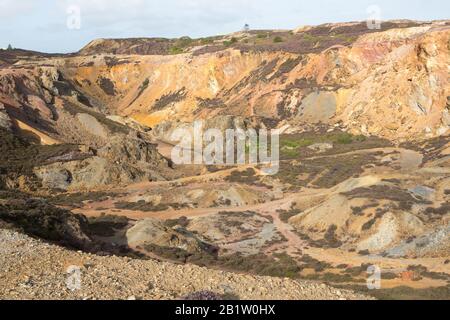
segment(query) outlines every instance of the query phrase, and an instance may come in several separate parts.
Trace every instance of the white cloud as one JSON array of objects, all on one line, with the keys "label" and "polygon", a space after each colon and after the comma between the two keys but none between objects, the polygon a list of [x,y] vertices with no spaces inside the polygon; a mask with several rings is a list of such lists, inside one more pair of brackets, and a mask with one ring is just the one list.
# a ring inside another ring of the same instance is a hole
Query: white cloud
[{"label": "white cloud", "polygon": [[[253,29],[292,28],[306,24],[316,24],[337,21],[362,20],[367,18],[366,9],[374,0],[349,0],[345,1],[329,0],[312,1],[308,0],[0,0],[0,45],[6,45],[10,42],[18,46],[43,51],[59,51],[76,50],[94,38],[135,37],[150,37],[154,36],[173,37],[187,35],[195,37],[228,33],[239,30],[248,22]],[[450,7],[450,1],[434,0],[375,0],[382,10],[383,18],[408,18],[425,20],[444,18]],[[81,13],[81,29],[72,30],[66,27],[68,17],[67,8],[74,5],[79,5]]]},{"label": "white cloud", "polygon": [[21,1],[13,0],[0,0],[0,18],[4,19],[13,18],[17,15],[27,13],[37,6],[37,1],[29,0],[19,0]]},{"label": "white cloud", "polygon": [[[232,25],[243,25],[246,21],[246,16],[254,12],[261,1],[253,0],[172,0],[157,1],[151,0],[63,0],[58,2],[59,12],[64,15],[67,8],[74,5],[79,6],[81,13],[82,29],[96,30],[99,36],[109,35],[126,36],[135,33],[135,36],[170,36],[207,34],[209,30],[215,30],[226,32],[236,30]],[[212,35],[216,32],[211,31]]]}]

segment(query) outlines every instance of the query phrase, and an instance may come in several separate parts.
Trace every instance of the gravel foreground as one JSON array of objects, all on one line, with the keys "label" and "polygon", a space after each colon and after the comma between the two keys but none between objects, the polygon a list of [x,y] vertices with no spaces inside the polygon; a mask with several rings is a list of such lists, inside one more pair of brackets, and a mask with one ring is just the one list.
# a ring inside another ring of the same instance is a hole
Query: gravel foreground
[{"label": "gravel foreground", "polygon": [[340,300],[371,299],[367,296],[349,291],[335,289],[323,284],[285,279],[247,275],[209,269],[191,265],[179,265],[151,260],[138,260],[124,257],[102,256],[73,251],[35,239],[10,230],[0,229],[0,299],[55,299],[59,300],[94,299],[133,300],[137,299],[164,300],[178,299],[191,293],[206,290],[238,298],[242,300],[252,299],[259,300],[310,300],[325,299]]}]

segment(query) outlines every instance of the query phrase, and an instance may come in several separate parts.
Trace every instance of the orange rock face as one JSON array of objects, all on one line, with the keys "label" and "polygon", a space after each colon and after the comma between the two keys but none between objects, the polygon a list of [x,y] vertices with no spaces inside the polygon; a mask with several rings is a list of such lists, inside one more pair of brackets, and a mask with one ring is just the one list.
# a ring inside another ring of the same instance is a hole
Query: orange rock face
[{"label": "orange rock face", "polygon": [[[0,101],[7,105],[19,107],[25,104],[36,110],[46,119],[52,118],[50,89],[42,90],[39,80],[44,65],[53,65],[60,79],[52,79],[58,98],[65,89],[73,92],[69,96],[82,96],[101,111],[131,118],[144,125],[153,126],[164,121],[190,121],[222,115],[263,118],[279,121],[285,120],[293,126],[301,127],[305,123],[341,123],[353,132],[401,140],[413,137],[429,137],[447,134],[450,123],[448,99],[450,95],[449,74],[449,51],[450,25],[440,22],[369,33],[359,32],[349,44],[327,46],[320,44],[335,38],[334,32],[343,26],[332,26],[326,38],[317,36],[317,46],[303,52],[294,52],[288,49],[248,50],[233,48],[198,54],[193,50],[178,55],[129,55],[95,54],[95,50],[108,50],[108,40],[93,42],[78,55],[49,58],[33,62],[30,70],[18,70],[20,63],[0,71]],[[125,53],[119,42],[111,42],[116,51]],[[307,29],[296,31],[295,35],[313,30]]]}]

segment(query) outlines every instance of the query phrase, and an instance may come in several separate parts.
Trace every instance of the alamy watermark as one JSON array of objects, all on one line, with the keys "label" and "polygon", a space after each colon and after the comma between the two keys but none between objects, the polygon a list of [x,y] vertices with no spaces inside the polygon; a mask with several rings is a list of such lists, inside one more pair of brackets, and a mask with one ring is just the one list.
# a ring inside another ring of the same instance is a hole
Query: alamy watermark
[{"label": "alamy watermark", "polygon": [[67,17],[66,25],[68,29],[73,30],[77,30],[81,29],[81,8],[76,5],[72,5],[67,8],[66,12],[68,16]]},{"label": "alamy watermark", "polygon": [[381,8],[377,5],[372,5],[368,7],[366,11],[369,16],[368,17],[366,21],[367,25],[367,28],[371,30],[380,30],[381,28],[382,21],[381,20]]},{"label": "alamy watermark", "polygon": [[66,274],[67,274],[66,281],[66,286],[69,290],[74,291],[81,290],[81,268],[78,266],[72,266],[74,265],[67,267]]},{"label": "alamy watermark", "polygon": [[367,271],[368,277],[366,283],[367,281],[367,288],[370,290],[377,290],[381,289],[381,268],[376,265],[372,265],[368,267]]},{"label": "alamy watermark", "polygon": [[261,165],[263,174],[270,175],[278,174],[279,168],[279,155],[280,151],[279,134],[279,130],[271,130],[261,129],[257,131],[253,129],[244,130],[239,128],[235,129],[228,129],[224,131],[217,129],[211,129],[203,130],[203,121],[195,121],[191,128],[179,128],[174,131],[171,136],[171,140],[179,142],[172,150],[171,159],[175,164],[224,165]]}]

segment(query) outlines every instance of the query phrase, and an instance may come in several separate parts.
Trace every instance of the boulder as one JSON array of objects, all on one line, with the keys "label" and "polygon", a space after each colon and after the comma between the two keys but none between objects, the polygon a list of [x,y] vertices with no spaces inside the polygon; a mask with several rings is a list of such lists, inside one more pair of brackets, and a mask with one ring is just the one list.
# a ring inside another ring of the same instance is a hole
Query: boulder
[{"label": "boulder", "polygon": [[333,144],[329,143],[317,143],[307,147],[311,150],[321,153],[325,152],[331,149],[333,149]]},{"label": "boulder", "polygon": [[140,247],[144,248],[152,245],[165,248],[177,248],[192,253],[212,252],[213,246],[205,242],[192,233],[183,228],[179,227],[170,228],[164,225],[164,223],[160,220],[149,218],[138,222],[131,228],[127,231],[126,236],[129,247]]},{"label": "boulder", "polygon": [[63,168],[43,167],[35,170],[35,175],[42,180],[42,185],[44,188],[53,189],[67,190],[72,181],[72,176],[70,172]]},{"label": "boulder", "polygon": [[155,144],[150,143],[140,137],[138,133],[132,131],[128,136],[116,135],[110,138],[106,146],[98,150],[98,156],[99,156],[117,163],[134,163],[141,162],[158,166],[162,164],[167,166],[167,162],[158,152]]},{"label": "boulder", "polygon": [[10,118],[6,111],[4,104],[3,105],[0,101],[0,128],[3,128],[9,131],[11,131],[12,127],[12,123]]},{"label": "boulder", "polygon": [[105,139],[108,137],[108,132],[104,126],[94,117],[88,114],[84,113],[80,113],[76,115],[77,119],[87,131],[91,134],[99,137]]}]

